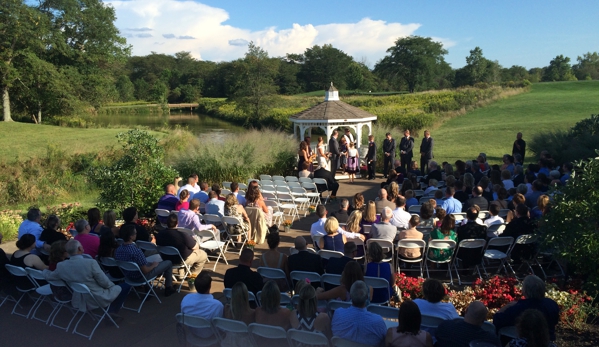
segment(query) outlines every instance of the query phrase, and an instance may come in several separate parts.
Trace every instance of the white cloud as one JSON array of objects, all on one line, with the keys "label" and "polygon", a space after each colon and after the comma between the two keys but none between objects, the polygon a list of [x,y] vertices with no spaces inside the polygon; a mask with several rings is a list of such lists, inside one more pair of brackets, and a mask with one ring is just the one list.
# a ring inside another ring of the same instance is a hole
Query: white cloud
[{"label": "white cloud", "polygon": [[[153,51],[169,54],[173,54],[180,51],[190,51],[196,58],[215,61],[228,61],[242,57],[247,50],[247,43],[252,40],[259,46],[267,50],[271,56],[283,56],[287,53],[301,53],[313,45],[331,44],[349,54],[359,61],[364,59],[371,65],[384,56],[386,49],[392,46],[397,38],[414,34],[421,24],[413,24],[392,23],[365,18],[355,23],[335,23],[319,25],[293,23],[290,28],[282,28],[271,27],[258,31],[253,31],[224,24],[229,18],[229,14],[224,10],[193,1],[157,0],[107,0],[116,10],[118,18],[116,24],[133,48],[133,55],[146,55]],[[448,39],[438,39],[448,48],[456,43]],[[134,32],[150,32],[154,35],[148,33],[140,34]],[[143,39],[153,36],[154,40]]]}]

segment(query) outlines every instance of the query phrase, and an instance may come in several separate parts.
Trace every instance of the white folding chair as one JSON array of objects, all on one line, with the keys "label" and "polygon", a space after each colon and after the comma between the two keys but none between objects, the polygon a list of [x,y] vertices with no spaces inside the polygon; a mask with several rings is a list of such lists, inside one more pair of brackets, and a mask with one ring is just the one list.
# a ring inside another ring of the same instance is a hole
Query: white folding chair
[{"label": "white folding chair", "polygon": [[[232,289],[230,288],[227,288],[223,289],[223,294],[229,304],[231,303],[232,291]],[[248,300],[249,302],[253,302],[257,305],[255,306],[260,306],[258,301],[256,297],[253,292],[248,292]]]},{"label": "white folding chair", "polygon": [[426,197],[421,197],[419,200],[419,204],[421,205],[425,203],[429,202],[430,198]]},{"label": "white folding chair", "polygon": [[[41,321],[47,324],[50,320],[54,313],[58,305],[52,301],[53,293],[49,283],[42,286],[38,281],[46,281],[42,271],[32,268],[25,268],[26,271],[32,282],[35,284],[36,288],[35,290],[38,295],[38,297],[32,308],[31,318],[37,320]],[[46,319],[42,319],[35,316],[37,312],[40,307],[44,302],[48,303],[52,308],[51,312]]]},{"label": "white folding chair", "polygon": [[313,182],[315,185],[323,185],[325,186],[325,190],[321,192],[324,194],[324,192],[328,192],[324,202],[325,206],[327,204],[329,200],[331,195],[331,191],[330,191],[326,180],[322,178],[315,178],[314,177]]},{"label": "white folding chair", "polygon": [[294,176],[285,176],[285,181],[290,182],[299,182],[299,181],[298,177]]},{"label": "white folding chair", "polygon": [[420,213],[421,207],[423,205],[413,205],[409,207],[408,211],[409,213],[418,214]]},{"label": "white folding chair", "polygon": [[222,187],[227,189],[231,189],[230,188],[232,182],[223,181],[222,183]]},{"label": "white folding chair", "polygon": [[482,265],[483,257],[483,252],[486,245],[486,241],[482,239],[465,239],[459,243],[453,258],[454,258],[452,263],[457,275],[459,285],[462,284],[457,263],[465,259],[460,258],[460,249],[468,249],[473,250],[480,249],[480,256],[473,251],[472,256],[480,257],[480,263],[475,264],[475,268],[478,274],[480,279],[482,280],[482,276],[480,272],[479,265]]},{"label": "white folding chair", "polygon": [[266,206],[268,207],[268,206],[272,207],[273,211],[273,218],[272,220],[273,224],[277,224],[277,226],[280,226],[283,221],[284,216],[284,212],[280,210],[278,202],[275,200],[267,199],[269,200],[264,200]]},{"label": "white folding chair", "polygon": [[[511,247],[514,241],[514,237],[497,237],[489,240],[485,249],[483,253],[483,257],[488,261],[499,261],[500,263],[496,272],[498,275],[502,267],[503,268],[507,277],[508,273],[505,264],[508,258],[508,254],[507,253]],[[490,247],[507,247],[506,253],[495,248]],[[483,269],[488,277],[486,269],[483,261]]]},{"label": "white folding chair", "polygon": [[218,215],[214,214],[204,214],[203,216],[203,220],[207,223],[205,224],[211,224],[215,225],[219,229],[223,227],[222,217]]},{"label": "white folding chair", "polygon": [[367,306],[367,311],[370,312],[374,313],[382,317],[386,320],[392,320],[397,322],[398,321],[399,313],[399,308],[386,306],[376,305],[371,304]]},{"label": "white folding chair", "polygon": [[[381,247],[383,249],[383,253],[385,256],[382,261],[391,263],[391,269],[395,269],[394,265],[395,251],[395,247],[391,241],[380,239],[368,239],[366,244],[367,248],[368,248],[371,243],[378,243]],[[389,256],[386,254],[390,254]]]},{"label": "white folding chair", "polygon": [[506,336],[510,338],[514,339],[518,338],[517,330],[515,326],[508,326],[501,328],[497,333],[498,336]]},{"label": "white folding chair", "polygon": [[300,183],[312,183],[312,179],[307,177],[302,177],[298,178],[298,180]]},{"label": "white folding chair", "polygon": [[370,234],[370,233],[372,226],[373,225],[364,225],[362,226],[363,230],[363,233],[366,235]]},{"label": "white folding chair", "polygon": [[[322,286],[321,281],[321,275],[315,272],[301,271],[292,271],[290,274],[291,283],[293,287],[291,288],[294,288],[297,281],[308,279],[309,280],[311,284],[316,283],[319,285],[317,286]],[[300,293],[295,293],[298,294]]]},{"label": "white folding chair", "polygon": [[300,182],[296,181],[288,181],[287,183],[289,188],[299,188],[297,187],[301,188],[302,186],[302,184]]},{"label": "white folding chair", "polygon": [[158,246],[158,252],[162,255],[167,256],[163,258],[180,259],[177,261],[172,261],[172,269],[183,269],[184,273],[183,277],[180,280],[180,284],[177,292],[180,292],[182,285],[185,281],[187,277],[191,275],[191,271],[189,267],[185,262],[178,249],[172,246]]},{"label": "white folding chair", "polygon": [[275,268],[261,267],[257,267],[257,271],[263,278],[271,280],[283,280],[287,283],[288,287],[288,288],[292,288],[288,281],[287,280],[287,276],[283,270]]},{"label": "white folding chair", "polygon": [[247,190],[248,186],[246,184],[242,183],[238,183],[238,187],[240,191],[240,193],[243,191]]},{"label": "white folding chair", "polygon": [[424,190],[423,190],[415,189],[417,190],[412,190],[414,191],[415,197],[417,197],[418,198],[423,196],[424,194]]},{"label": "white folding chair", "polygon": [[329,347],[329,341],[327,337],[323,334],[318,332],[311,332],[298,330],[294,329],[287,330],[287,337],[290,347],[304,347],[308,346],[315,347]]},{"label": "white folding chair", "polygon": [[479,211],[478,218],[482,220],[483,220],[489,217],[490,216],[490,212],[488,211]]},{"label": "white folding chair", "polygon": [[282,180],[277,180],[273,182],[275,187],[278,188],[288,188],[288,183],[286,181]]},{"label": "white folding chair", "polygon": [[[244,322],[233,320],[218,317],[214,317],[211,322],[215,333],[221,345],[230,345],[226,342],[237,342],[233,345],[238,346],[245,345],[249,339],[249,333],[247,325]],[[246,343],[239,344],[243,341]]]},{"label": "white folding chair", "polygon": [[36,286],[34,282],[30,278],[24,268],[18,267],[10,264],[6,264],[5,267],[10,272],[12,276],[17,277],[23,278],[23,286],[26,282],[32,286],[26,286],[21,287],[17,284],[15,287],[20,294],[19,298],[16,301],[11,314],[13,314],[27,318],[29,317],[34,307],[33,305],[26,314],[16,312],[17,307],[21,308],[20,301],[26,296],[33,298],[30,294],[36,290]]},{"label": "white folding chair", "polygon": [[311,235],[312,242],[315,249],[316,250],[320,249],[319,248],[319,243],[320,239],[325,235]]},{"label": "white folding chair", "polygon": [[[286,292],[281,292],[280,295],[280,306],[283,307],[287,307],[287,305],[291,303],[292,299]],[[261,297],[262,291],[258,291],[255,296],[255,297],[257,301],[257,306],[261,306]]]},{"label": "white folding chair", "polygon": [[231,190],[229,189],[223,189],[225,188],[221,189],[221,196],[227,197],[226,196],[230,194],[231,194]]},{"label": "white folding chair", "polygon": [[[104,271],[106,275],[112,282],[117,283],[125,280],[125,277],[122,272],[118,266],[117,262],[114,258],[108,257],[99,257],[98,261],[101,267]],[[119,276],[116,275],[119,274]]]},{"label": "white folding chair", "polygon": [[421,317],[421,328],[428,331],[428,329],[436,329],[439,325],[440,324],[445,321],[445,319],[440,317],[433,316],[422,314]]},{"label": "white folding chair", "polygon": [[288,210],[292,213],[291,214],[287,213],[292,217],[292,221],[294,221],[296,217],[299,219],[299,212],[295,199],[292,194],[284,193],[278,193],[277,195],[279,202],[279,206],[283,211]]},{"label": "white folding chair", "polygon": [[143,274],[137,263],[133,262],[117,261],[118,266],[122,270],[125,275],[125,282],[131,286],[138,297],[139,297],[139,293],[135,287],[143,286],[147,285],[148,290],[146,292],[142,300],[142,301],[137,309],[124,306],[122,307],[125,309],[136,311],[139,314],[143,306],[143,305],[150,295],[154,296],[160,304],[161,302],[159,298],[154,289],[154,281],[157,276],[154,276],[150,278],[146,278]]},{"label": "white folding chair", "polygon": [[[525,234],[519,236],[514,242],[508,254],[511,259],[515,247],[524,247],[526,246],[531,248],[532,252],[529,258],[524,258],[520,259],[522,263],[527,265],[532,274],[534,274],[534,269],[533,271],[532,265],[538,265],[542,272],[544,278],[547,277],[541,265],[538,261],[537,257],[538,253],[538,249],[536,250],[532,250],[533,246],[538,242],[539,236],[537,235],[529,234]],[[510,263],[511,262],[506,262],[515,276],[517,277],[516,273]]]},{"label": "white folding chair", "polygon": [[452,215],[454,215],[456,223],[457,222],[463,220],[467,218],[465,213],[452,213]]},{"label": "white folding chair", "polygon": [[[82,314],[77,322],[74,327],[72,333],[85,337],[87,337],[90,341],[98,326],[106,316],[117,328],[119,328],[118,324],[114,321],[112,317],[108,314],[107,309],[108,306],[104,307],[102,306],[94,295],[85,284],[73,282],[70,284],[70,288],[76,293],[81,294],[85,298],[91,298],[97,307],[97,308],[101,310],[101,314],[95,314],[90,310],[88,308],[89,305],[85,304],[80,305],[78,313],[81,312]],[[90,316],[93,320],[97,322],[89,335],[86,335],[82,333],[77,331],[77,329],[82,320],[86,315],[86,314]]]},{"label": "white folding chair", "polygon": [[[155,213],[157,217],[168,218],[171,213],[171,211],[164,209],[155,209]],[[166,228],[167,227],[166,224],[161,222],[161,226]]]},{"label": "white folding chair", "polygon": [[337,309],[342,308],[347,308],[351,307],[351,302],[347,301],[333,300],[329,300],[326,305],[328,316],[332,319],[334,314]]},{"label": "white folding chair", "polygon": [[248,328],[250,339],[254,346],[284,346],[288,344],[287,339],[287,334],[285,330],[281,327],[269,325],[260,324],[256,323],[251,323]]},{"label": "white folding chair", "polygon": [[146,252],[144,251],[158,252],[156,244],[148,241],[144,241],[139,240],[135,241],[135,243],[139,249],[140,248],[142,251]]},{"label": "white folding chair", "polygon": [[304,216],[306,216],[308,207],[309,203],[310,205],[311,200],[306,194],[308,193],[304,188],[300,187],[292,187],[291,189],[290,187],[291,193],[292,196],[293,194],[295,203],[299,203],[299,208],[304,210]]},{"label": "white folding chair", "polygon": [[299,251],[294,247],[290,247],[289,250],[289,254],[292,255],[299,253]]},{"label": "white folding chair", "polygon": [[327,260],[331,258],[340,258],[344,256],[344,253],[336,251],[320,249],[318,252],[322,259],[327,259]]},{"label": "white folding chair", "polygon": [[270,175],[262,174],[264,175],[259,175],[260,181],[267,180],[272,181],[272,176]]},{"label": "white folding chair", "polygon": [[506,224],[501,224],[497,223],[499,224],[494,224],[488,227],[487,232],[487,237],[490,238],[494,238],[500,236],[504,231],[506,227]]},{"label": "white folding chair", "polygon": [[286,181],[285,177],[280,175],[273,175],[272,178],[273,181]]},{"label": "white folding chair", "polygon": [[364,254],[361,256],[356,256],[352,259],[357,260],[365,259],[366,247],[364,241],[360,238],[355,238],[353,239],[348,239],[348,242],[354,242],[358,250],[361,245],[364,250]]},{"label": "white folding chair", "polygon": [[200,337],[195,334],[193,330],[197,331],[200,329],[206,331],[213,331],[212,326],[210,321],[204,318],[196,316],[190,315],[186,315],[182,313],[176,314],[176,319],[178,323],[183,325],[185,330],[185,337],[186,341],[179,341],[181,344],[195,346],[207,347],[216,345],[218,342],[217,336],[213,334],[212,336],[206,337]]},{"label": "white folding chair", "polygon": [[324,273],[326,274],[321,275],[321,280],[320,278],[321,283],[325,288],[329,287],[335,287],[340,285],[341,283],[341,275],[334,274],[330,274]]},{"label": "white folding chair", "polygon": [[[429,262],[437,264],[448,264],[448,273],[452,284],[453,280],[451,270],[451,264],[453,257],[455,254],[456,242],[452,240],[444,240],[440,239],[438,240],[429,240],[427,247],[425,266],[427,274],[427,278],[430,278],[430,275],[428,263]],[[451,252],[451,256],[447,257],[447,259],[441,260],[433,259],[430,255],[432,250],[436,250],[442,251]]]},{"label": "white folding chair", "polygon": [[369,347],[370,345],[360,343],[344,339],[337,336],[333,336],[331,340],[331,346],[336,347]]},{"label": "white folding chair", "polygon": [[[414,239],[403,239],[398,242],[397,251],[397,271],[400,272],[400,268],[399,263],[401,262],[414,264],[418,263],[420,268],[420,277],[423,277],[423,263],[425,256],[426,247],[426,243],[424,240]],[[406,258],[401,258],[399,255],[399,251],[401,248],[410,249],[414,249],[419,248],[421,251],[421,256],[417,258],[410,259]]]},{"label": "white folding chair", "polygon": [[208,258],[216,258],[213,270],[214,272],[221,257],[225,262],[228,266],[228,261],[226,257],[224,247],[226,243],[225,242],[216,240],[215,236],[211,230],[202,230],[197,232],[198,236],[202,241],[199,246],[203,249],[206,249],[212,252],[217,252],[218,254],[217,256],[208,254]]},{"label": "white folding chair", "polygon": [[498,216],[503,218],[504,220],[508,215],[508,214],[510,211],[510,209],[500,209],[498,215]]},{"label": "white folding chair", "polygon": [[[52,327],[56,327],[67,332],[77,315],[77,309],[74,308],[71,301],[72,297],[72,291],[64,281],[60,280],[47,280],[48,284],[54,287],[59,288],[63,288],[70,293],[71,293],[71,297],[67,297],[63,298],[55,296],[54,294],[53,298],[57,305],[54,311],[49,318],[51,318],[48,324]],[[66,307],[70,312],[72,316],[67,326],[65,327],[54,323],[56,319],[63,307]]]},{"label": "white folding chair", "polygon": [[241,224],[238,218],[228,216],[221,217],[224,224],[227,237],[226,243],[224,247],[225,251],[227,250],[229,245],[233,245],[236,241],[233,240],[239,237],[241,238],[241,245],[239,249],[239,255],[241,255],[242,250],[246,243],[248,238],[247,232],[244,231],[240,234],[230,234],[230,227],[234,227]]},{"label": "white folding chair", "polygon": [[388,303],[391,296],[390,288],[389,283],[386,279],[378,277],[365,276],[364,278],[364,282],[369,286],[370,286],[374,289],[382,289],[387,291],[387,296],[386,296],[388,299],[382,302],[372,302],[372,304],[374,304],[383,305]]},{"label": "white folding chair", "polygon": [[320,198],[320,194],[316,186],[313,182],[301,182],[301,178],[300,181],[302,184],[302,188],[303,188],[307,191],[306,196],[307,197],[311,199],[311,203],[317,205],[322,203]]}]

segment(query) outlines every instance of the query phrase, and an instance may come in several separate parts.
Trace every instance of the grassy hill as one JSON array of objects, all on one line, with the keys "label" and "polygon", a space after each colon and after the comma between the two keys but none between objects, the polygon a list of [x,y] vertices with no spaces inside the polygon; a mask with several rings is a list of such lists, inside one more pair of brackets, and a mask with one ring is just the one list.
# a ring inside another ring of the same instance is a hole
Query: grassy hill
[{"label": "grassy hill", "polygon": [[[523,140],[528,140],[536,133],[560,129],[568,129],[581,119],[587,118],[592,114],[599,113],[599,81],[580,81],[576,82],[559,82],[534,84],[530,92],[507,98],[496,102],[445,122],[439,128],[432,130],[432,136],[435,140],[435,159],[439,162],[446,161],[453,163],[458,159],[474,159],[481,152],[485,152],[491,162],[499,162],[503,154],[511,152],[513,142],[518,132],[523,132]],[[531,157],[534,153],[528,152],[526,157]]]}]

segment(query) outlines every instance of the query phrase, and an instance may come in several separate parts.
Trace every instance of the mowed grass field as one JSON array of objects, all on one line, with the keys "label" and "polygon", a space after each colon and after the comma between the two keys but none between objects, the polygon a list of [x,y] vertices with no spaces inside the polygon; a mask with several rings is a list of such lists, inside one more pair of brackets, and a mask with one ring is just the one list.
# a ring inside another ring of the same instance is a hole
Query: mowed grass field
[{"label": "mowed grass field", "polygon": [[[512,146],[518,132],[522,132],[524,140],[528,141],[537,133],[562,129],[567,130],[580,120],[588,117],[592,114],[599,114],[599,81],[579,81],[575,82],[559,82],[534,84],[530,92],[510,97],[496,102],[445,122],[436,129],[431,130],[435,143],[434,154],[437,162],[447,161],[453,164],[458,159],[466,160],[476,158],[480,152],[484,152],[491,163],[499,163],[503,154],[511,154]],[[528,150],[526,156],[531,159],[534,154]]]},{"label": "mowed grass field", "polygon": [[[46,156],[48,145],[55,146],[68,154],[96,152],[103,149],[117,145],[117,140],[116,135],[121,132],[126,132],[128,129],[115,129],[73,128],[13,122],[8,123],[0,122],[0,160],[6,162],[12,162],[16,160],[25,160],[30,158]],[[156,132],[151,132],[155,134],[161,134]]]}]

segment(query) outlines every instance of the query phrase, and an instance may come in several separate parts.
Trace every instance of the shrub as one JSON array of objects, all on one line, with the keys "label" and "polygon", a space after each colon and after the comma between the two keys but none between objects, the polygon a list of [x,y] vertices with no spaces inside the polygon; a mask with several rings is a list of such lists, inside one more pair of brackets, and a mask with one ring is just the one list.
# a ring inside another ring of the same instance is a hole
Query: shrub
[{"label": "shrub", "polygon": [[177,171],[165,164],[165,152],[163,147],[158,144],[158,140],[145,131],[131,130],[125,133],[119,133],[117,137],[122,145],[122,156],[112,162],[90,169],[90,176],[100,189],[100,207],[113,209],[117,211],[121,211],[130,206],[134,206],[138,209],[140,216],[153,213],[154,206],[164,191],[164,185],[173,181],[177,175]]},{"label": "shrub", "polygon": [[53,206],[46,206],[46,212],[42,216],[42,225],[45,225],[47,219],[49,215],[55,215],[59,217],[61,221],[61,227],[66,229],[68,225],[77,221],[81,219],[87,219],[87,213],[88,209],[81,206],[81,204],[77,202],[73,203],[63,203],[59,205]]},{"label": "shrub", "polygon": [[22,223],[23,219],[19,213],[22,211],[6,210],[0,212],[0,234],[2,234],[5,241],[11,241],[17,239],[19,225]]}]

